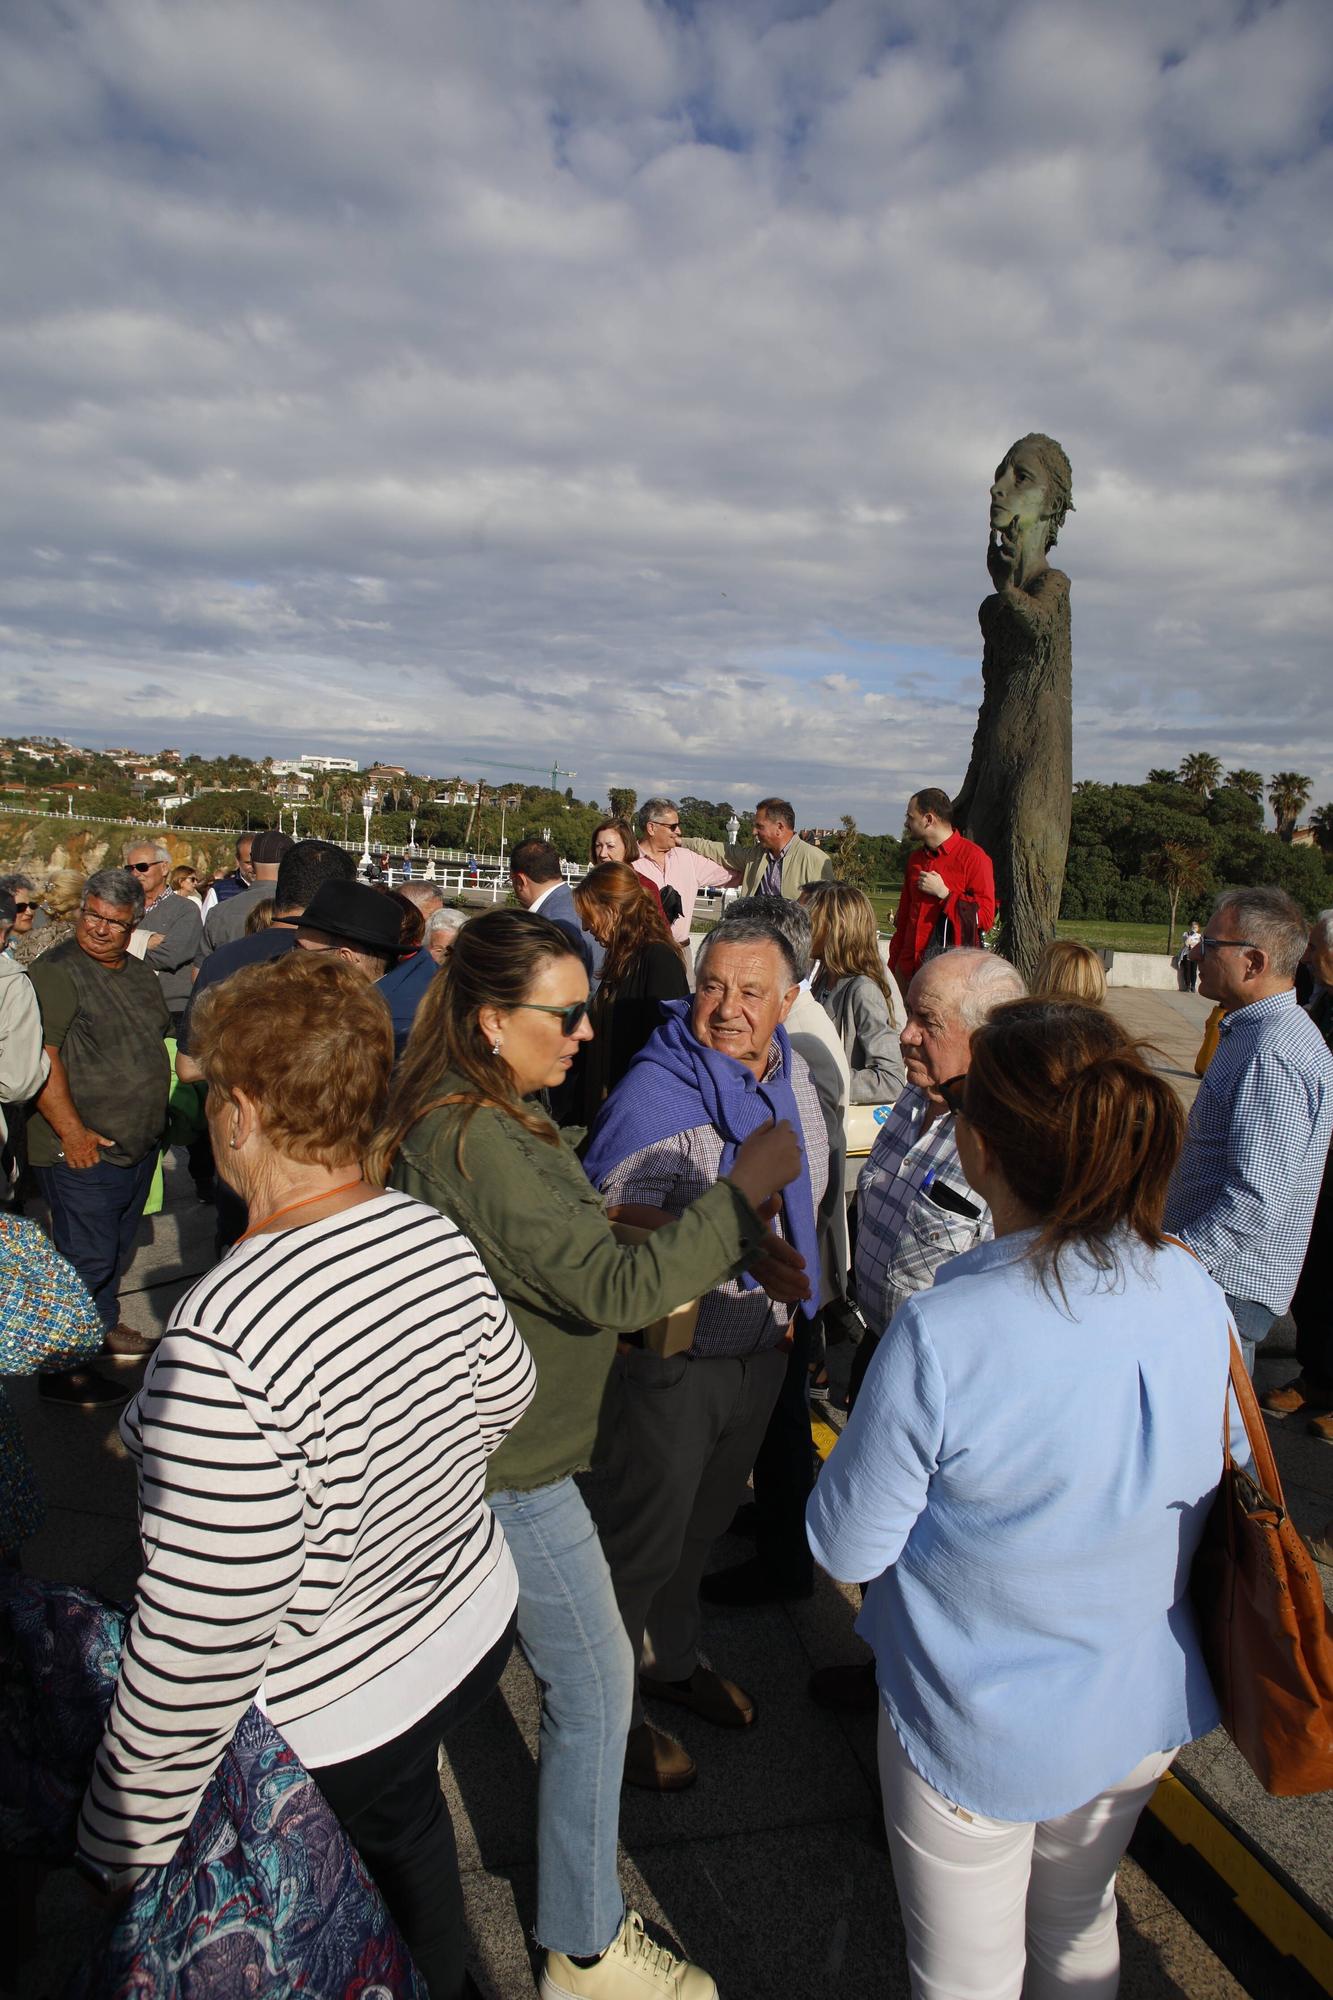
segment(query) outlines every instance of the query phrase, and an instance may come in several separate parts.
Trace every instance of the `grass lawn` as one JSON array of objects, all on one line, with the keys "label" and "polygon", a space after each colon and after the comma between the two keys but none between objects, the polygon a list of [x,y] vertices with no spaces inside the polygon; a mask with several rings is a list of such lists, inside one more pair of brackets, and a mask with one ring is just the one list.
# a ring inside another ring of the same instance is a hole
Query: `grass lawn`
[{"label": "grass lawn", "polygon": [[[1059,921],[1057,928],[1059,936],[1075,939],[1097,949],[1105,948],[1167,955],[1165,921],[1149,923],[1121,923],[1087,919]],[[880,933],[887,935],[890,931],[900,891],[898,886],[874,888],[871,892]],[[718,906],[700,898],[694,919],[696,931],[711,928]],[[1179,950],[1179,928],[1175,946]]]}]

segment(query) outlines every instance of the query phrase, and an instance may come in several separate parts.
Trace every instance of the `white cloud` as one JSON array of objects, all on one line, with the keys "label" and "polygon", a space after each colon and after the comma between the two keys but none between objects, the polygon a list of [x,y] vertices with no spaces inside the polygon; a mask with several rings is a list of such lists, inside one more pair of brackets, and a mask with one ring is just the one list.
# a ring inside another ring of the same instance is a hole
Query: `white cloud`
[{"label": "white cloud", "polygon": [[1333,796],[1326,709],[1331,509],[1327,401],[1333,148],[1320,138],[1333,57],[1319,0],[1171,0],[997,9],[968,0],[722,0],[696,9],[647,0],[392,0],[374,9],[286,0],[72,0],[59,19],[33,10],[0,22],[0,244],[10,305],[0,332],[0,446],[19,473],[1,501],[0,634],[10,724],[118,734],[121,709],[148,738],[407,754],[443,773],[474,752],[571,765],[586,796],[619,782],[698,793],[780,788],[822,823],[849,807],[869,826],[895,827],[909,786],[962,776],[976,710],[987,481],[1004,446],[1031,427],[1060,436],[1073,462],[1076,506],[1058,553],[1074,580],[1077,771],[1130,778],[1191,748],[1313,771],[1317,798]]}]

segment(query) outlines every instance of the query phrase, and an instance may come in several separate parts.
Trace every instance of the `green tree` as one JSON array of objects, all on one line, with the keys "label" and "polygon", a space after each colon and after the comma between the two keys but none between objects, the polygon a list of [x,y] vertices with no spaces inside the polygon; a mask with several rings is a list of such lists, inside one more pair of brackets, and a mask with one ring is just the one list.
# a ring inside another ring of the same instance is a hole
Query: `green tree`
[{"label": "green tree", "polygon": [[1315,811],[1311,817],[1311,825],[1320,848],[1326,855],[1333,854],[1333,803],[1327,803]]},{"label": "green tree", "polygon": [[1290,771],[1273,774],[1269,780],[1268,799],[1276,817],[1278,837],[1289,844],[1292,839],[1300,814],[1307,802],[1312,788],[1312,780],[1308,776]]},{"label": "green tree", "polygon": [[840,830],[833,849],[834,874],[837,878],[853,886],[864,887],[866,879],[866,868],[860,836],[855,819],[845,813],[840,819]]},{"label": "green tree", "polygon": [[611,787],[608,793],[608,809],[610,817],[632,821],[637,805],[637,794],[634,789]]},{"label": "green tree", "polygon": [[1197,796],[1207,797],[1219,783],[1222,775],[1222,761],[1211,753],[1197,752],[1187,754],[1181,761],[1179,768],[1179,779],[1184,788]]},{"label": "green tree", "polygon": [[1186,842],[1167,840],[1155,854],[1148,857],[1147,870],[1165,889],[1169,906],[1167,945],[1168,955],[1174,952],[1178,906],[1182,895],[1196,896],[1202,892],[1208,879],[1209,850],[1207,844],[1191,845]]},{"label": "green tree", "polygon": [[1263,778],[1261,772],[1243,767],[1229,771],[1226,775],[1226,785],[1246,794],[1255,800],[1261,802],[1263,793]]},{"label": "green tree", "polygon": [[1169,784],[1174,785],[1180,782],[1177,771],[1156,766],[1147,773],[1145,782],[1149,784]]}]

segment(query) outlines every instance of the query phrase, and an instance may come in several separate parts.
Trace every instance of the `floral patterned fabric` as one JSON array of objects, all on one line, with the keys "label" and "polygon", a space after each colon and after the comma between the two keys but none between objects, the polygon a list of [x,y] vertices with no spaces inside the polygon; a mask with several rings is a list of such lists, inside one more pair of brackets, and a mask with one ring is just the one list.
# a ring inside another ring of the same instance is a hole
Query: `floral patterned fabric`
[{"label": "floral patterned fabric", "polygon": [[[260,1710],[247,1710],[171,1863],[145,1872],[66,1991],[65,2000],[286,2000],[428,2000],[424,1985],[366,1870],[315,1783]],[[113,1693],[127,1613],[75,1588],[11,1576],[0,1580],[0,1851],[58,1863],[72,1859],[78,1811]]]},{"label": "floral patterned fabric", "polygon": [[[26,1375],[41,1369],[75,1366],[99,1353],[105,1335],[101,1320],[82,1281],[35,1221],[0,1213],[0,1375]],[[0,1387],[0,1551],[11,1552],[42,1524],[43,1511],[16,1419],[4,1392]]]}]

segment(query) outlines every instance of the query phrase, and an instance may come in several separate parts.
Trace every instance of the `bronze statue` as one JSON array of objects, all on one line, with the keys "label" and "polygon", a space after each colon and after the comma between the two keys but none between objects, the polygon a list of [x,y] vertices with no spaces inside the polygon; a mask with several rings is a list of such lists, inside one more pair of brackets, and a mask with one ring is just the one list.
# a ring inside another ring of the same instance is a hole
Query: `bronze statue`
[{"label": "bronze statue", "polygon": [[983,640],[983,693],[967,776],[955,804],[955,823],[993,861],[1000,914],[999,948],[1030,978],[1042,947],[1055,933],[1068,848],[1072,800],[1072,668],[1068,577],[1046,561],[1073,502],[1070,464],[1060,444],[1041,434],[1028,434],[1008,450],[992,483],[987,566],[995,588],[978,608]]}]

